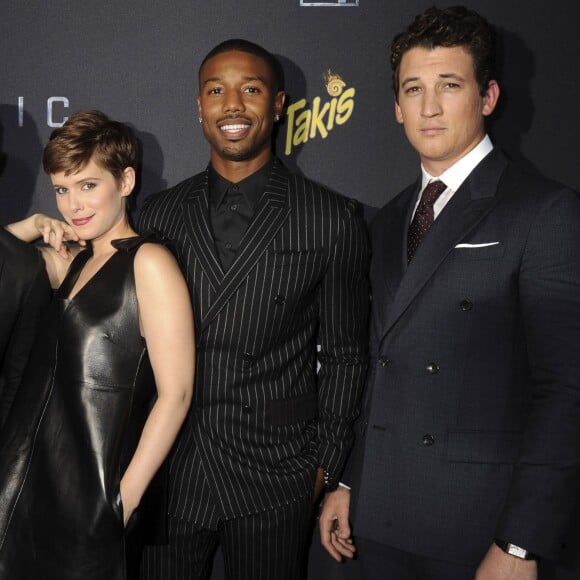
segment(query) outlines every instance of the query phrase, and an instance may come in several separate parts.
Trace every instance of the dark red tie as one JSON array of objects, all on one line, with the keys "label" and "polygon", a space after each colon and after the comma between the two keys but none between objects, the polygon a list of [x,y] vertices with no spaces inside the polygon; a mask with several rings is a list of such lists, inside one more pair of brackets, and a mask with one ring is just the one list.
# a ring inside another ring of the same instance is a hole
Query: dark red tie
[{"label": "dark red tie", "polygon": [[408,231],[407,250],[408,264],[412,260],[422,240],[434,222],[434,212],[433,205],[440,195],[446,188],[446,186],[441,180],[434,180],[425,187]]}]

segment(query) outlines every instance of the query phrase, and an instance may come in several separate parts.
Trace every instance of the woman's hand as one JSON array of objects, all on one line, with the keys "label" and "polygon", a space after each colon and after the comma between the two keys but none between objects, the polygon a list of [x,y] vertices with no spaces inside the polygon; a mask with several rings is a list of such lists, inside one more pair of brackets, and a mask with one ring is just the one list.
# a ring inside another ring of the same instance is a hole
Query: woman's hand
[{"label": "woman's hand", "polygon": [[40,237],[56,251],[60,256],[66,260],[70,259],[70,252],[64,241],[71,241],[78,242],[81,246],[85,246],[86,242],[80,239],[78,235],[71,226],[65,222],[40,213],[36,213],[20,221],[12,223],[6,226],[6,229],[19,239],[26,242],[34,242]]},{"label": "woman's hand", "polygon": [[74,241],[84,246],[86,242],[80,239],[78,235],[70,225],[63,221],[53,218],[44,214],[34,214],[33,219],[34,227],[45,243],[53,247],[58,254],[65,259],[69,259],[69,250],[64,241]]},{"label": "woman's hand", "polygon": [[123,522],[125,529],[129,521],[134,512],[137,508],[139,503],[136,499],[134,495],[130,493],[125,482],[124,477],[120,484],[120,490],[121,500],[123,511]]}]

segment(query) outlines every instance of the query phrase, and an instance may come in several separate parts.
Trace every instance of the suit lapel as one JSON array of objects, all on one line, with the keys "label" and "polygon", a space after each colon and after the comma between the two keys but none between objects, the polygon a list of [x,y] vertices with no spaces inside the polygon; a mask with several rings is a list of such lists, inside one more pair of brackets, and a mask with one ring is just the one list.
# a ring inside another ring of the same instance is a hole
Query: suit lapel
[{"label": "suit lapel", "polygon": [[[501,175],[508,163],[500,151],[494,150],[481,162],[453,196],[436,220],[401,279],[397,293],[386,318],[383,335],[387,333],[409,306],[457,243],[467,236],[488,213],[497,201],[496,193]],[[402,243],[406,246],[406,233],[409,225],[405,223],[404,234]],[[413,203],[413,197],[409,203]],[[410,213],[406,216],[410,219]]]},{"label": "suit lapel", "polygon": [[218,290],[224,275],[220,261],[217,254],[213,237],[211,231],[209,221],[208,194],[208,171],[206,170],[201,176],[200,180],[195,184],[183,202],[182,207],[185,218],[184,223],[191,242],[191,247],[196,258],[207,277],[214,291]]},{"label": "suit lapel", "polygon": [[407,232],[415,200],[420,188],[421,180],[418,181],[402,192],[389,208],[388,219],[381,221],[376,237],[380,250],[374,249],[377,255],[377,267],[380,273],[380,279],[384,280],[392,298],[396,295],[407,266],[406,249]]},{"label": "suit lapel", "polygon": [[274,237],[285,222],[290,212],[288,204],[288,172],[276,158],[264,193],[259,203],[254,216],[243,237],[239,249],[233,262],[223,277],[211,306],[202,320],[202,331],[227,303],[232,295],[247,277],[257,262],[264,253]]}]

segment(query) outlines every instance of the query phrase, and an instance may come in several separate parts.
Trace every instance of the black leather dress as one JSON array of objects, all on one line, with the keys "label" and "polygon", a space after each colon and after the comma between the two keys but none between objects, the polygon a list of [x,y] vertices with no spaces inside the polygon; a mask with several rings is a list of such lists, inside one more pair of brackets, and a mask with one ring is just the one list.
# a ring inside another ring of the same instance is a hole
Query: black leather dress
[{"label": "black leather dress", "polygon": [[140,334],[133,267],[134,255],[144,238],[130,238],[113,243],[118,250],[72,299],[67,298],[90,253],[90,248],[77,256],[56,295],[35,346],[30,363],[10,416],[0,436],[0,580],[123,580],[127,578],[125,530],[119,492],[120,478],[134,451],[155,395],[155,384],[144,341]]}]

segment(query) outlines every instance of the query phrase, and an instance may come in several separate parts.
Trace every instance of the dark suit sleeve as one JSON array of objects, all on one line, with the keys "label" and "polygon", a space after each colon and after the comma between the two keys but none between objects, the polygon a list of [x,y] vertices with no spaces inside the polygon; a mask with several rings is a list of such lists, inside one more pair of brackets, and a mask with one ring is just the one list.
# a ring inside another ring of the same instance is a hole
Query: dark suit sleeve
[{"label": "dark suit sleeve", "polygon": [[50,299],[50,287],[43,260],[38,253],[35,265],[30,267],[29,271],[25,272],[20,264],[19,269],[20,274],[29,278],[24,285],[23,293],[4,357],[4,365],[2,371],[4,385],[2,391],[0,414],[0,422],[4,422],[14,399],[25,369],[36,333],[40,318]]},{"label": "dark suit sleeve", "polygon": [[355,489],[361,485],[359,479],[362,469],[362,463],[364,455],[365,438],[368,425],[368,419],[370,415],[370,406],[372,398],[372,387],[376,370],[378,346],[378,340],[376,330],[371,320],[369,331],[369,348],[368,367],[362,399],[360,412],[354,424],[353,430],[354,440],[352,450],[348,456],[340,482],[351,489]]},{"label": "dark suit sleeve", "polygon": [[334,246],[331,261],[320,289],[320,325],[318,341],[321,349],[319,355],[320,366],[318,389],[318,412],[319,464],[328,474],[328,485],[331,490],[337,484],[347,455],[352,443],[352,424],[356,415],[367,368],[367,324],[369,301],[368,270],[369,249],[366,229],[357,202],[349,201],[343,217],[343,224]]},{"label": "dark suit sleeve", "polygon": [[[368,366],[362,398],[361,409],[353,427],[354,439],[353,448],[347,459],[341,480],[342,483],[352,489],[360,486],[359,476],[362,470],[362,464],[364,452],[365,439],[372,398],[372,388],[376,371],[378,355],[380,330],[377,326],[375,316],[369,316],[369,333]],[[384,227],[380,219],[375,219],[369,227],[371,247],[379,247],[376,239],[377,231]]]},{"label": "dark suit sleeve", "polygon": [[565,532],[575,505],[580,498],[580,251],[580,197],[568,190],[563,190],[551,196],[532,224],[521,263],[519,282],[520,314],[527,350],[529,374],[528,380],[532,396],[531,406],[524,432],[519,460],[514,469],[508,497],[497,530],[497,537],[524,547],[532,552],[548,558],[557,558],[565,540]]}]

